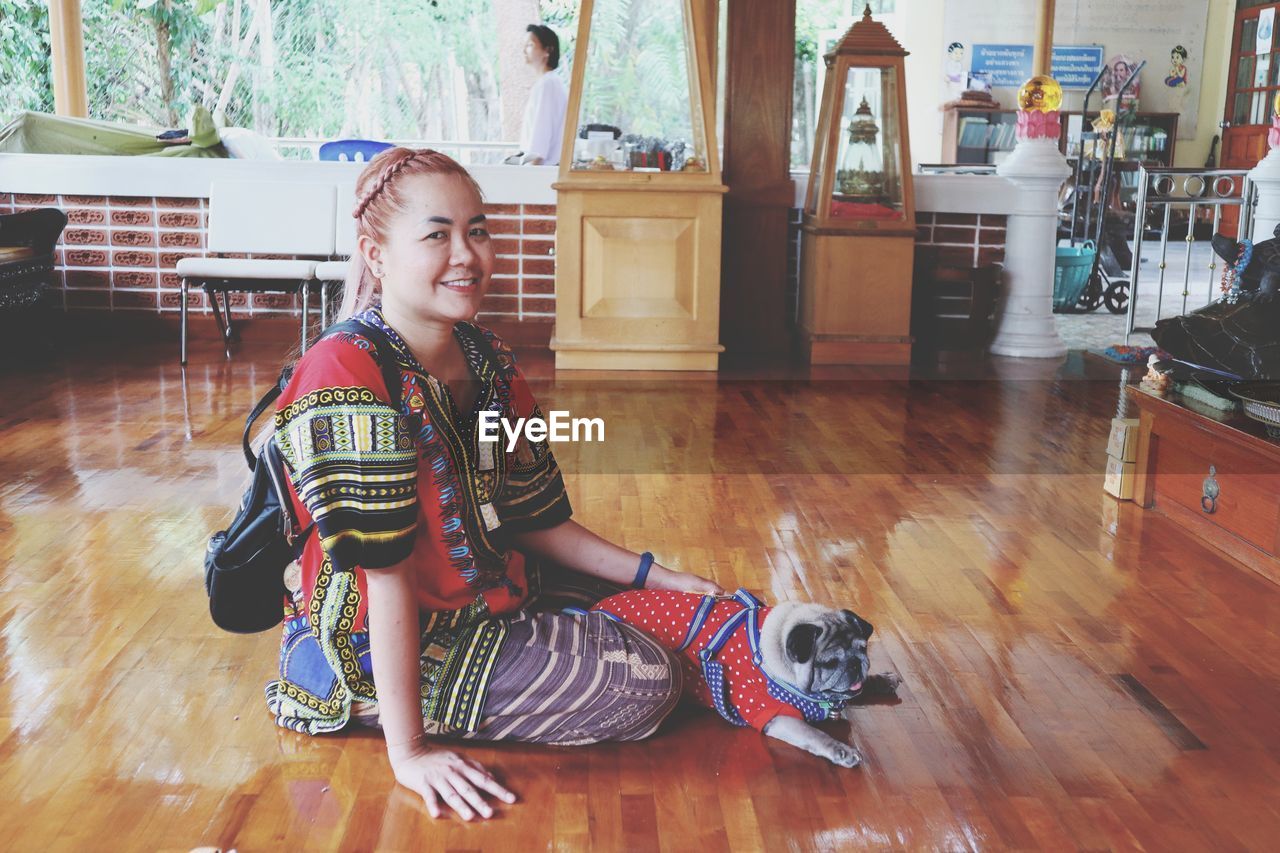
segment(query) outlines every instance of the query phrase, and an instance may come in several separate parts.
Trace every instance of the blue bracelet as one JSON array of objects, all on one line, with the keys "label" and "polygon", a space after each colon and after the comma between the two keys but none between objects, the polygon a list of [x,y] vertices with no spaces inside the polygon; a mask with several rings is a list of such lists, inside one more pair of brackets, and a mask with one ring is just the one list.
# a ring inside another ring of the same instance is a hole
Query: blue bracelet
[{"label": "blue bracelet", "polygon": [[654,557],[652,553],[646,551],[641,556],[637,572],[632,583],[633,589],[644,589],[649,572],[654,561]]}]

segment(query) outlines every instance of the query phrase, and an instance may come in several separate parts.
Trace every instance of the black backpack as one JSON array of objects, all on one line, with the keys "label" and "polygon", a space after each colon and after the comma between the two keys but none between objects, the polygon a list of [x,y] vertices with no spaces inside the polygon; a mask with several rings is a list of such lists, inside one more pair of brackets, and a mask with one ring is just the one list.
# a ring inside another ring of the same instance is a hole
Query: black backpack
[{"label": "black backpack", "polygon": [[[299,558],[315,523],[300,531],[289,497],[286,466],[273,434],[255,457],[249,444],[253,423],[274,404],[291,379],[292,367],[285,367],[275,384],[260,400],[246,419],[242,440],[243,453],[254,477],[229,527],[210,536],[205,555],[205,583],[212,620],[222,629],[239,634],[266,631],[282,622],[284,599],[287,593],[283,578],[287,566]],[[371,354],[380,367],[395,409],[400,409],[400,375],[388,338],[379,328],[353,319],[331,326],[322,337],[344,332],[357,334],[371,341],[376,349]]]}]

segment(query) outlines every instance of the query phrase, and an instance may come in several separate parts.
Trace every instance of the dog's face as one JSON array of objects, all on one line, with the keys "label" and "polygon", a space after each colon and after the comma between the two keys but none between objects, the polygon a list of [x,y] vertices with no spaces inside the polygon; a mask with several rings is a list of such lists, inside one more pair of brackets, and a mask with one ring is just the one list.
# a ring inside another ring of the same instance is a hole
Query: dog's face
[{"label": "dog's face", "polygon": [[838,610],[817,604],[787,602],[773,607],[761,631],[764,670],[772,677],[788,683],[809,695],[828,700],[845,700],[860,693],[870,671],[867,648],[874,627],[851,610]]}]

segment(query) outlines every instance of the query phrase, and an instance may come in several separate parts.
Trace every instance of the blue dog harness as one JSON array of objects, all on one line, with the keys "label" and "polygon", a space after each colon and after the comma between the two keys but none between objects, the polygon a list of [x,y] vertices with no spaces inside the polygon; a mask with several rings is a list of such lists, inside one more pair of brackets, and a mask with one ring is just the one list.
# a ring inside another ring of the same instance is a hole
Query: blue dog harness
[{"label": "blue dog harness", "polygon": [[[730,702],[724,667],[716,658],[735,632],[745,626],[753,663],[764,677],[768,695],[799,710],[807,722],[817,722],[838,717],[848,701],[824,699],[805,693],[793,685],[774,679],[763,668],[760,647],[760,624],[759,611],[762,606],[758,599],[745,589],[740,588],[731,597],[707,595],[702,598],[683,641],[675,651],[684,652],[701,632],[716,603],[727,598],[737,600],[743,607],[722,624],[698,655],[703,675],[718,714],[735,726],[748,726],[747,722]],[[602,609],[596,609],[612,621],[624,623],[618,616]],[[588,612],[579,608],[567,608],[564,612],[582,614]]]}]

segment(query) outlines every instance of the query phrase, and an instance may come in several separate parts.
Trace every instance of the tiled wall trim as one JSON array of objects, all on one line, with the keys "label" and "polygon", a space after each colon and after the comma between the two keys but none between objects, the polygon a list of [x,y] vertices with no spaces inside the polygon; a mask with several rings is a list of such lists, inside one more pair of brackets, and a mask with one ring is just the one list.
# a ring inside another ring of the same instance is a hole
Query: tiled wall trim
[{"label": "tiled wall trim", "polygon": [[[198,198],[0,194],[0,214],[51,206],[65,210],[69,220],[56,257],[64,307],[71,311],[139,311],[165,314],[179,311],[181,294],[176,265],[181,258],[204,255],[207,247],[208,203]],[[493,204],[485,206],[497,254],[492,286],[478,319],[551,323],[554,319],[554,259],[555,205]],[[296,316],[300,310],[299,298],[289,294],[237,294],[230,298],[236,316]],[[192,311],[209,312],[203,291],[188,294]]]}]

